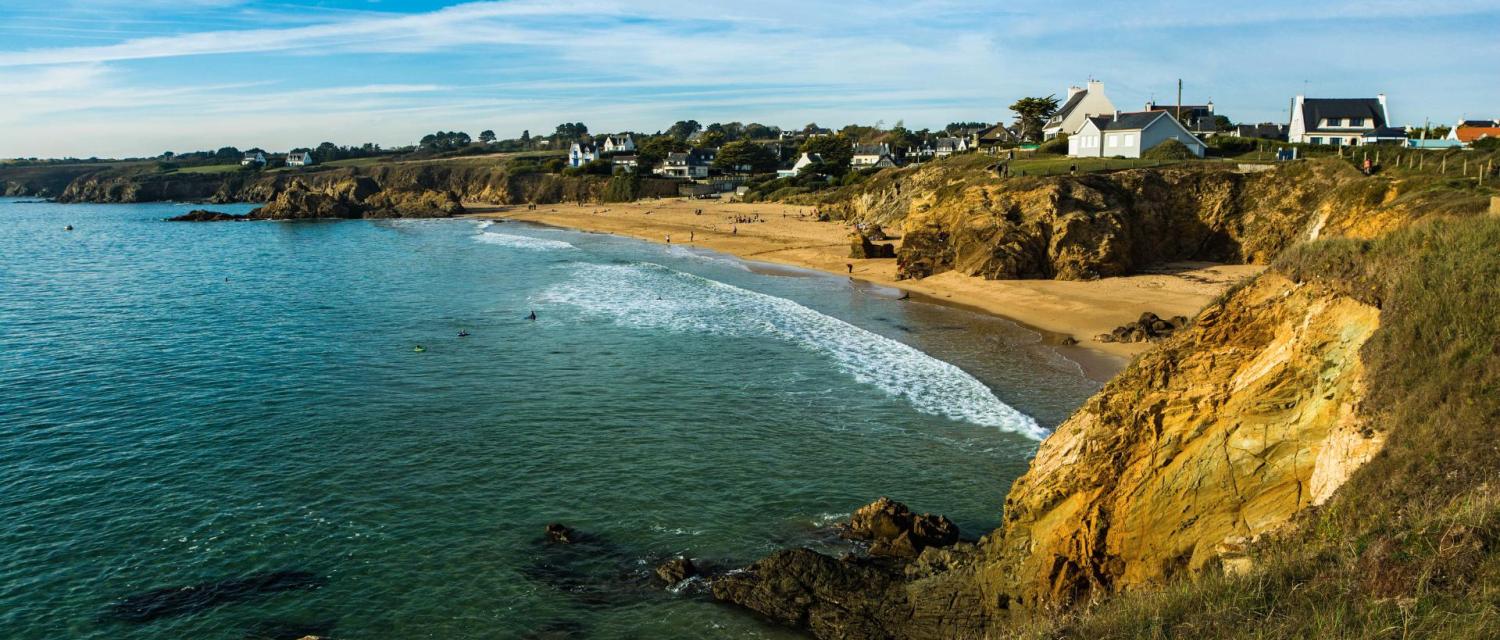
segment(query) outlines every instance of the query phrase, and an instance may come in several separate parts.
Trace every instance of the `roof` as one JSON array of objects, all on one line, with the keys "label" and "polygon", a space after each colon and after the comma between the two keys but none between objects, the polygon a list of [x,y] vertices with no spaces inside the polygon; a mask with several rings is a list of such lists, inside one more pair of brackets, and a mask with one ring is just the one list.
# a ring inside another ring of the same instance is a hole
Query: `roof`
[{"label": "roof", "polygon": [[1058,108],[1044,126],[1049,127],[1061,124],[1063,119],[1084,100],[1088,93],[1086,89],[1075,92],[1064,105]]},{"label": "roof", "polygon": [[853,147],[853,155],[878,155],[889,152],[887,146],[882,144],[855,144]]},{"label": "roof", "polygon": [[1304,122],[1309,130],[1316,129],[1318,123],[1325,119],[1340,118],[1369,118],[1376,128],[1385,127],[1384,110],[1378,98],[1331,99],[1304,98],[1302,108]]},{"label": "roof", "polygon": [[1500,120],[1463,120],[1456,126],[1461,129],[1473,127],[1482,128],[1492,128],[1500,126]]},{"label": "roof", "polygon": [[980,140],[1011,140],[1015,139],[1016,135],[1002,124],[999,124],[984,130],[978,134]]},{"label": "roof", "polygon": [[1160,111],[1120,113],[1115,116],[1096,116],[1088,118],[1102,131],[1124,131],[1144,129],[1158,119],[1167,116],[1166,112]]},{"label": "roof", "polygon": [[612,159],[614,164],[620,164],[634,162],[638,162],[638,156],[634,155],[615,155]]},{"label": "roof", "polygon": [[1469,143],[1482,138],[1489,137],[1493,137],[1500,138],[1500,127],[1494,126],[1485,127],[1475,126],[1467,126],[1457,129],[1457,137],[1460,142]]},{"label": "roof", "polygon": [[1379,127],[1371,131],[1365,133],[1362,137],[1369,138],[1396,138],[1405,139],[1407,136],[1405,129],[1393,127]]}]

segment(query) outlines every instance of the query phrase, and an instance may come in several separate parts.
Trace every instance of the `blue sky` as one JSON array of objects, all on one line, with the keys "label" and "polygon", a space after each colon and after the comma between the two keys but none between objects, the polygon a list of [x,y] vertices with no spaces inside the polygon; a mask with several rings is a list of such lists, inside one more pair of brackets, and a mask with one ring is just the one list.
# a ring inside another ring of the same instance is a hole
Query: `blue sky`
[{"label": "blue sky", "polygon": [[433,130],[495,131],[503,137],[551,131],[558,122],[585,122],[593,132],[663,129],[676,120],[759,122],[787,127],[904,122],[909,128],[940,127],[951,121],[1009,121],[1008,104],[1025,95],[1063,94],[1068,86],[1097,76],[1118,108],[1137,109],[1150,98],[1171,102],[1180,76],[1189,104],[1213,99],[1220,113],[1242,122],[1284,121],[1291,96],[1362,97],[1385,92],[1398,125],[1500,114],[1500,0],[1412,0],[1215,2],[1164,0],[1083,3],[1054,0],[1014,0],[1007,2],[820,0],[697,1],[627,0],[441,2],[436,0],[334,0],[307,2],[235,0],[0,0],[0,157],[144,155],[228,146],[282,149],[321,142],[406,144]]}]

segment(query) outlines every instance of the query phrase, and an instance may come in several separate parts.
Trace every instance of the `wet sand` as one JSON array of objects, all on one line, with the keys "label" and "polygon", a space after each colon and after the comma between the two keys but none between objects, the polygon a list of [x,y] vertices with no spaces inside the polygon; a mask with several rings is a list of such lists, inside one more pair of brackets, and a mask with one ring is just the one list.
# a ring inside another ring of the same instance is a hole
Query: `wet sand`
[{"label": "wet sand", "polygon": [[[897,280],[895,259],[849,259],[850,224],[814,221],[811,207],[771,204],[726,203],[715,200],[665,199],[624,204],[568,204],[540,205],[536,208],[465,203],[468,217],[510,219],[706,248],[747,259],[817,270],[907,291],[918,297],[998,315],[1039,330],[1067,356],[1080,362],[1092,377],[1105,379],[1124,366],[1132,356],[1150,349],[1150,343],[1123,344],[1094,342],[1093,338],[1150,311],[1163,317],[1192,316],[1231,284],[1260,272],[1262,266],[1203,263],[1173,263],[1145,274],[1083,282],[1047,280],[987,280],[950,271],[920,280]],[[1065,337],[1077,339],[1077,346],[1062,346]]]}]

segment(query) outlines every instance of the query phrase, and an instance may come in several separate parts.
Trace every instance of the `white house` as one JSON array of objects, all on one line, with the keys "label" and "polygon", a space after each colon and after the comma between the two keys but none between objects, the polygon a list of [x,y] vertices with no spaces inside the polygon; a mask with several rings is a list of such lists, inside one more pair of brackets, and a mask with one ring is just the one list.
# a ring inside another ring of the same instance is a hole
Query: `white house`
[{"label": "white house", "polygon": [[1386,98],[1383,93],[1374,98],[1336,99],[1307,98],[1299,94],[1294,98],[1288,136],[1289,142],[1346,146],[1365,144],[1366,134],[1372,134],[1370,141],[1384,140],[1379,130],[1387,130],[1389,121]]},{"label": "white house", "polygon": [[880,144],[854,144],[851,166],[855,168],[864,168],[878,165],[883,158],[890,159],[891,151],[888,144],[882,143]]},{"label": "white house", "polygon": [[820,154],[804,152],[790,169],[782,169],[777,172],[778,177],[794,177],[800,174],[803,169],[807,167],[823,163],[823,160]]},{"label": "white house", "polygon": [[1209,137],[1218,132],[1218,122],[1216,118],[1215,106],[1211,99],[1206,105],[1182,105],[1158,104],[1154,100],[1147,102],[1143,110],[1148,112],[1153,111],[1163,111],[1171,114],[1184,124],[1191,132],[1200,137]]},{"label": "white house", "polygon": [[689,152],[669,153],[663,163],[654,169],[654,173],[660,175],[671,178],[692,179],[699,179],[708,177],[710,164],[716,155],[716,150],[700,150],[696,149]]},{"label": "white house", "polygon": [[264,153],[256,151],[258,152],[246,152],[242,158],[241,166],[248,166],[254,164],[263,166],[267,164],[267,159]]},{"label": "white house", "polygon": [[1118,113],[1111,116],[1097,116],[1086,119],[1082,127],[1068,137],[1069,155],[1073,157],[1113,157],[1140,158],[1143,153],[1168,140],[1175,139],[1189,149],[1195,156],[1203,157],[1207,146],[1189,131],[1172,115],[1163,111],[1133,113]]},{"label": "white house", "polygon": [[934,153],[938,157],[946,157],[959,152],[967,151],[970,147],[968,138],[960,137],[946,137],[937,139]]},{"label": "white house", "polygon": [[1117,110],[1105,94],[1103,82],[1095,80],[1089,80],[1085,89],[1073,86],[1068,89],[1068,97],[1064,103],[1043,126],[1043,140],[1050,140],[1061,134],[1071,134],[1081,128],[1087,118],[1097,116],[1115,113]]},{"label": "white house", "polygon": [[639,160],[637,155],[616,155],[611,158],[613,170],[621,170],[628,173],[635,173],[638,168]]},{"label": "white house", "polygon": [[630,134],[622,136],[611,135],[606,137],[602,147],[602,152],[606,154],[623,153],[630,153],[636,151],[637,148]]},{"label": "white house", "polygon": [[286,161],[286,165],[290,167],[299,167],[313,165],[314,161],[311,152],[305,151],[295,151],[288,154]]},{"label": "white house", "polygon": [[597,147],[591,143],[574,142],[570,148],[568,159],[568,165],[571,167],[580,167],[593,161],[598,159],[600,155]]}]

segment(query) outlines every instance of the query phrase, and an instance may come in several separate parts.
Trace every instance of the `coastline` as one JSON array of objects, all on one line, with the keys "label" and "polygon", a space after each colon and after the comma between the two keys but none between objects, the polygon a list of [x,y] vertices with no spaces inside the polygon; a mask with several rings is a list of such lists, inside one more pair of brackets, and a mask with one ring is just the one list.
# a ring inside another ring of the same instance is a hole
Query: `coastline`
[{"label": "coastline", "polygon": [[[1136,355],[1151,349],[1152,343],[1099,343],[1092,338],[1133,320],[1148,310],[1164,317],[1191,316],[1233,284],[1259,272],[1263,266],[1202,263],[1172,263],[1146,274],[1086,281],[1034,280],[987,280],[950,271],[920,280],[897,280],[895,259],[849,259],[850,226],[841,222],[816,222],[811,207],[768,203],[726,203],[714,200],[663,199],[631,203],[538,205],[534,211],[523,205],[466,204],[466,218],[512,220],[630,237],[661,243],[680,243],[726,253],[743,259],[802,268],[901,290],[926,301],[957,306],[1011,320],[1038,332],[1064,355],[1078,362],[1092,379],[1106,380],[1125,366]],[[758,216],[760,221],[739,223],[733,220]],[[1075,345],[1064,344],[1068,336],[1078,341]]]}]

